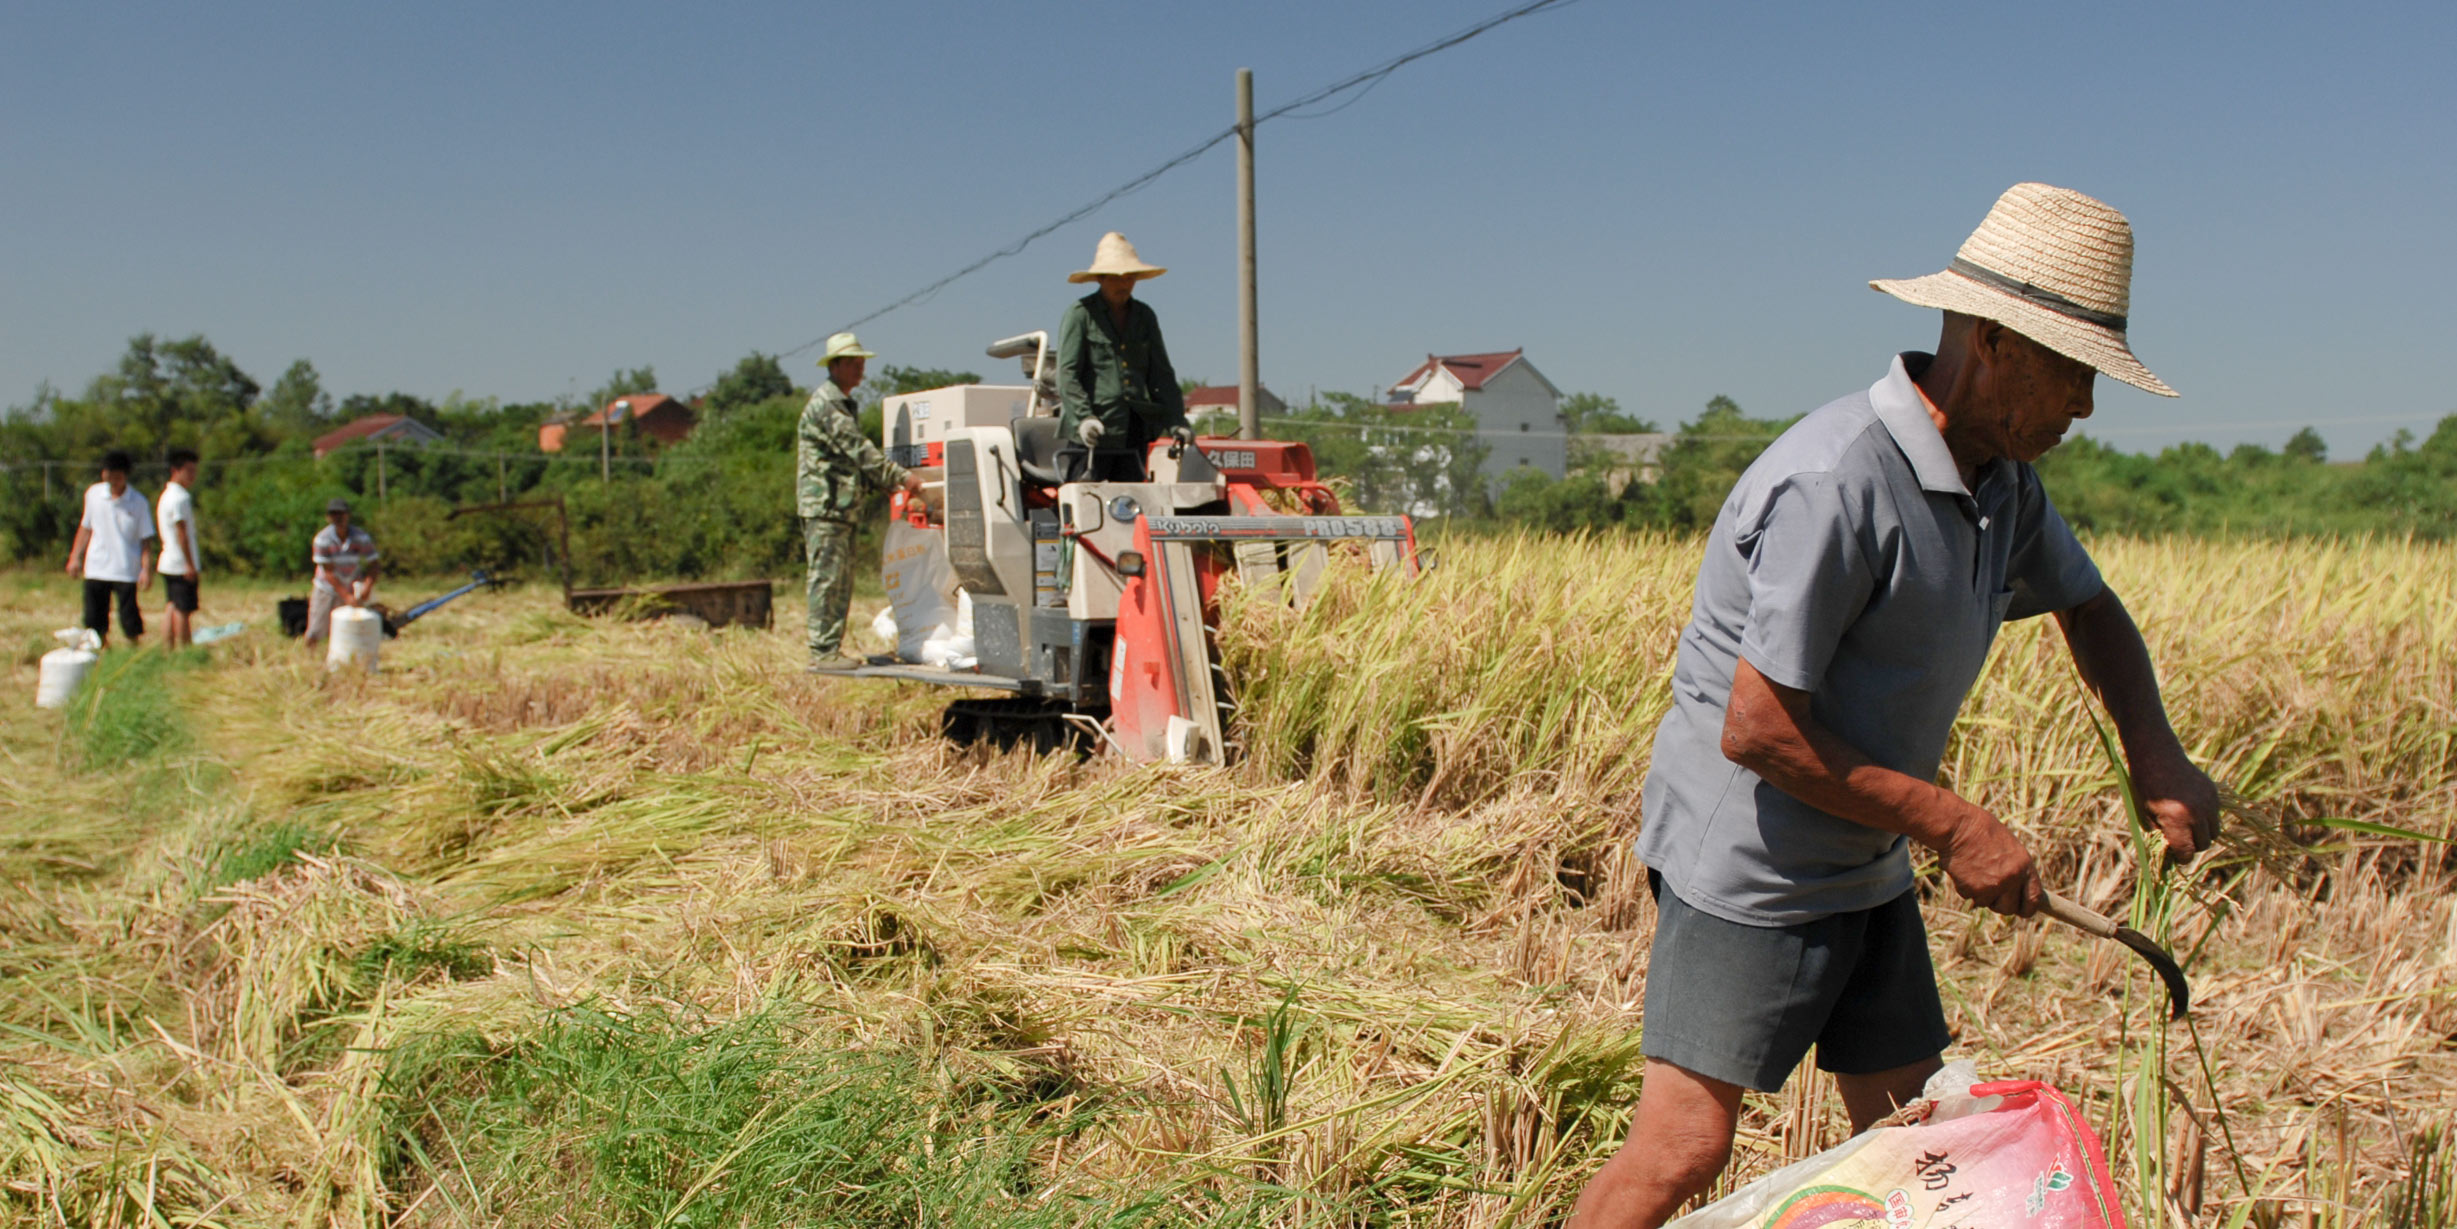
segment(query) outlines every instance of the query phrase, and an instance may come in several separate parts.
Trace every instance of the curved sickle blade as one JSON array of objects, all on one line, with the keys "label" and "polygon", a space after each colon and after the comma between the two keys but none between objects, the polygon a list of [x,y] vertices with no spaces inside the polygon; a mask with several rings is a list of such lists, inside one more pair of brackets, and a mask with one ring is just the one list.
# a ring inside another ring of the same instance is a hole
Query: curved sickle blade
[{"label": "curved sickle blade", "polygon": [[2171,954],[2149,937],[2136,930],[2118,925],[2110,919],[2052,892],[2047,894],[2044,912],[2058,920],[2094,936],[2113,940],[2127,947],[2151,965],[2164,984],[2171,1002],[2171,1019],[2183,1019],[2190,1009],[2190,989],[2181,967]]},{"label": "curved sickle blade", "polygon": [[2165,949],[2145,935],[2128,927],[2117,927],[2113,938],[2139,955],[2152,966],[2164,984],[2171,1001],[2171,1020],[2181,1020],[2187,1015],[2190,1005],[2190,989],[2180,965]]}]

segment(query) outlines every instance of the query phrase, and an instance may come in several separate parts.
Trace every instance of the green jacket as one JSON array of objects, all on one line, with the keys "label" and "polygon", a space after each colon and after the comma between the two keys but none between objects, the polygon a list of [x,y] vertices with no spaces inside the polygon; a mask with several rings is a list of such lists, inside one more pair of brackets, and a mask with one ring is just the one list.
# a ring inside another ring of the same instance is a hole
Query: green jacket
[{"label": "green jacket", "polygon": [[1141,300],[1129,300],[1124,330],[1116,329],[1110,309],[1096,291],[1068,307],[1061,324],[1057,358],[1061,407],[1060,442],[1075,443],[1077,426],[1085,416],[1099,416],[1109,434],[1106,445],[1140,450],[1172,427],[1187,425],[1183,394],[1165,348],[1155,311]]},{"label": "green jacket", "polygon": [[878,446],[861,433],[852,399],[830,381],[823,381],[805,405],[797,429],[797,511],[800,518],[850,522],[866,488],[890,490],[904,481],[905,469],[886,460]]}]

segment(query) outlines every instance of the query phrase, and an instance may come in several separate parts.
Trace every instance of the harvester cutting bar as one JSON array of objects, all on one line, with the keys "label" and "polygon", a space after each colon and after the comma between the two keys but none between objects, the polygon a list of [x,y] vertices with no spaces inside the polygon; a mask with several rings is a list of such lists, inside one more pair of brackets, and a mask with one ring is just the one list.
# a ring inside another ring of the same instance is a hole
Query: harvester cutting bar
[{"label": "harvester cutting bar", "polygon": [[1151,541],[1222,541],[1267,540],[1298,541],[1361,540],[1413,541],[1409,519],[1397,516],[1191,516],[1155,515],[1145,518]]}]

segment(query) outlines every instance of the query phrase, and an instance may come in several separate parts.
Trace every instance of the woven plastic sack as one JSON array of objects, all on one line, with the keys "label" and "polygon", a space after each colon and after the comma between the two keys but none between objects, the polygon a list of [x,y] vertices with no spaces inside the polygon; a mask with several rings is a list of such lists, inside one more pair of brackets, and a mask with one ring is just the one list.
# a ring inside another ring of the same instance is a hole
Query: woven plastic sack
[{"label": "woven plastic sack", "polygon": [[1929,1082],[1933,1106],[1919,1124],[1874,1128],[1828,1151],[1777,1170],[1703,1209],[1671,1222],[1671,1229],[1952,1229],[1965,1226],[2018,1226],[2022,1229],[2124,1229],[2124,1219],[2100,1143],[2071,1101],[2037,1080],[1971,1083],[1970,1067],[1958,1062]]},{"label": "woven plastic sack", "polygon": [[924,646],[934,639],[954,636],[957,616],[956,579],[942,534],[913,522],[904,515],[900,494],[885,533],[882,550],[882,580],[893,614],[898,658],[910,662],[924,661]]}]

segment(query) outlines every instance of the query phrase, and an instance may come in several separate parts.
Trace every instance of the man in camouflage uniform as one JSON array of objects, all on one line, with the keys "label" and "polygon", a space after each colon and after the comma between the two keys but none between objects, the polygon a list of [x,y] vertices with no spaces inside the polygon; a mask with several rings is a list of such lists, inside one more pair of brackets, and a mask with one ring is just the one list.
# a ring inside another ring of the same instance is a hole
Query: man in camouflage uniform
[{"label": "man in camouflage uniform", "polygon": [[807,401],[797,429],[797,504],[805,535],[807,567],[807,631],[811,670],[825,668],[838,660],[852,590],[853,517],[866,492],[902,486],[911,493],[920,490],[920,478],[886,459],[877,445],[862,434],[850,392],[862,382],[871,352],[861,347],[852,332],[830,336],[819,362],[830,374]]}]

